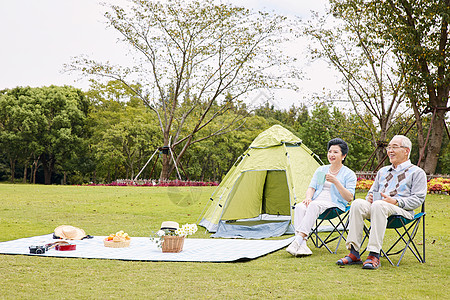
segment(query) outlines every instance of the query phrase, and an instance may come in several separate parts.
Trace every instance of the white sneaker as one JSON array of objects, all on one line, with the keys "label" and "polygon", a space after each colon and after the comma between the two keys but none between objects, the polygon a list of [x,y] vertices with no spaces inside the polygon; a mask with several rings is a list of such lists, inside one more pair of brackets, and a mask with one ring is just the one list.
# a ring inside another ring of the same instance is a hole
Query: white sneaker
[{"label": "white sneaker", "polygon": [[306,242],[301,244],[295,255],[295,256],[299,257],[303,256],[307,256],[312,255],[312,252],[306,244]]},{"label": "white sneaker", "polygon": [[294,256],[296,256],[296,254],[300,247],[299,242],[298,244],[297,240],[294,240],[286,249],[287,252]]}]

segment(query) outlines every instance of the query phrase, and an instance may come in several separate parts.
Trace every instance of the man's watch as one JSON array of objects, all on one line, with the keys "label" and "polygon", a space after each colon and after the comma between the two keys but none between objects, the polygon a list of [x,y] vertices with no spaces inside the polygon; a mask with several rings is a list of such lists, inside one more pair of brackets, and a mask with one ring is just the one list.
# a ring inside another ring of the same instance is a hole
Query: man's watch
[{"label": "man's watch", "polygon": [[399,203],[397,199],[395,199],[396,201],[395,205],[398,206],[399,206]]}]

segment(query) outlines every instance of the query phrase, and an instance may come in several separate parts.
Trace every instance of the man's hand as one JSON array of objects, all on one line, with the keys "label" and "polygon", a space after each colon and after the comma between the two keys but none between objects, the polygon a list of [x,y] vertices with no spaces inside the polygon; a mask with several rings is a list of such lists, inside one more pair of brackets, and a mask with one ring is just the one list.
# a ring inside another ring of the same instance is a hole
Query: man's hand
[{"label": "man's hand", "polygon": [[370,193],[367,198],[367,200],[369,203],[373,203],[373,193]]},{"label": "man's hand", "polygon": [[382,193],[380,193],[382,197],[382,200],[394,205],[397,205],[397,201],[396,199],[391,197],[386,194]]}]

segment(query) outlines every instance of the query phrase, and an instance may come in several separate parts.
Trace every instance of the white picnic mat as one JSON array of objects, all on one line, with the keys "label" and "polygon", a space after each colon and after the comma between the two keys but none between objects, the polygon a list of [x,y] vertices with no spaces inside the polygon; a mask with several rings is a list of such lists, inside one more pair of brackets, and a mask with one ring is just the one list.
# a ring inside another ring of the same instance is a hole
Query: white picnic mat
[{"label": "white picnic mat", "polygon": [[152,243],[148,237],[132,237],[130,247],[124,248],[112,248],[104,247],[103,242],[104,236],[96,236],[92,239],[87,239],[79,241],[70,241],[76,245],[76,250],[70,251],[58,251],[54,249],[50,249],[43,254],[30,254],[29,246],[43,245],[57,241],[52,238],[52,234],[45,235],[32,237],[3,242],[0,242],[0,254],[17,254],[39,256],[81,258],[130,260],[135,261],[158,261],[201,262],[230,262],[243,261],[257,258],[285,247],[293,241],[294,237],[281,240],[253,240],[231,239],[202,239],[186,238],[184,244],[183,250],[179,253],[164,253]]}]

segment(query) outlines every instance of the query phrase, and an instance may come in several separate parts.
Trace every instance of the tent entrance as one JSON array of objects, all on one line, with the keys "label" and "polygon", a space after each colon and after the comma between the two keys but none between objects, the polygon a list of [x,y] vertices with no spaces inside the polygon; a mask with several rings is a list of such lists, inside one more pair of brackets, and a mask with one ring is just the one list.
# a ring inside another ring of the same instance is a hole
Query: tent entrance
[{"label": "tent entrance", "polygon": [[287,182],[286,172],[283,170],[263,170],[261,171],[249,171],[243,172],[235,184],[227,199],[221,218],[221,220],[233,220],[253,218],[263,214],[278,215],[283,215],[290,216],[290,195]]},{"label": "tent entrance", "polygon": [[262,238],[274,236],[279,236],[288,232],[292,232],[290,222],[290,193],[285,170],[260,170],[256,171],[249,171],[243,172],[236,182],[227,200],[214,237],[232,237],[255,238]]}]

